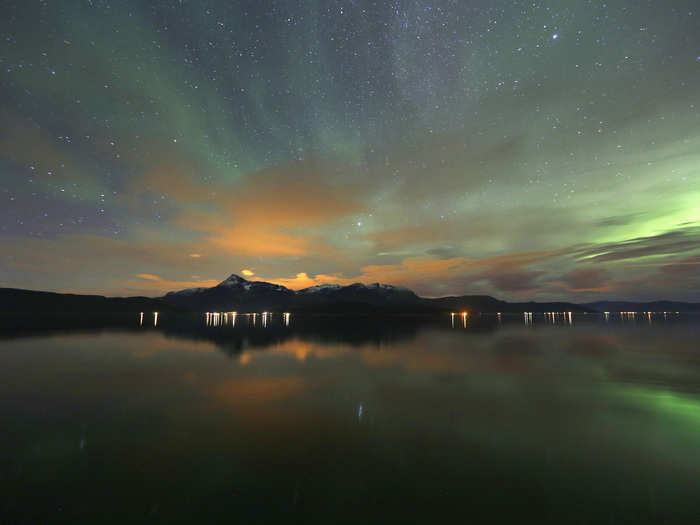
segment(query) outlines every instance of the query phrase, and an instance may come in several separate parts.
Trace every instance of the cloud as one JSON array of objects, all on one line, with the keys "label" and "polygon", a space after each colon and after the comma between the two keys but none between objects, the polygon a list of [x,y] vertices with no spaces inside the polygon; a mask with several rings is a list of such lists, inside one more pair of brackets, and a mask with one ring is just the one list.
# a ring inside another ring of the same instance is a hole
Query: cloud
[{"label": "cloud", "polygon": [[250,277],[256,274],[252,271],[247,269],[244,269],[241,272],[243,276]]},{"label": "cloud", "polygon": [[177,208],[170,225],[186,232],[196,232],[214,252],[242,256],[267,256],[297,257],[313,254],[330,256],[334,251],[325,238],[325,230],[336,221],[359,211],[361,207],[359,196],[363,190],[361,185],[339,185],[331,182],[343,168],[333,163],[311,160],[282,164],[250,174],[231,184],[202,185],[194,184],[190,169],[171,170],[167,165],[147,173],[145,186],[154,195],[167,194]]},{"label": "cloud", "polygon": [[207,288],[218,285],[220,281],[215,279],[186,281],[176,280],[168,280],[152,274],[137,274],[138,281],[128,280],[121,284],[128,289],[139,290],[141,294],[150,295],[163,295],[170,291],[176,291],[189,288],[196,288],[200,287]]},{"label": "cloud", "polygon": [[301,272],[296,274],[294,278],[280,278],[264,279],[259,277],[256,280],[266,281],[281,285],[294,290],[297,290],[321,284],[339,284],[343,285],[347,284],[351,284],[351,280],[340,276],[334,275],[318,274],[314,277],[310,277],[306,272]]},{"label": "cloud", "polygon": [[588,268],[579,268],[563,276],[562,280],[569,291],[577,293],[586,292],[609,292],[615,289],[610,283],[612,279],[610,272],[603,268],[595,267]]},{"label": "cloud", "polygon": [[700,295],[700,255],[696,255],[659,266],[654,279],[667,289],[682,288],[687,296],[692,300],[696,301]]},{"label": "cloud", "polygon": [[28,119],[6,107],[0,107],[0,121],[4,122],[0,130],[0,158],[9,160],[21,167],[33,166],[32,172],[37,183],[49,187],[57,184],[66,185],[79,181],[81,185],[94,191],[99,184],[97,176],[92,174],[97,171],[85,159],[78,161],[69,148],[59,145],[54,137],[49,134],[47,130],[32,120]]},{"label": "cloud", "polygon": [[668,231],[657,235],[634,238],[618,242],[604,243],[588,247],[578,252],[578,259],[599,262],[625,261],[653,256],[673,256],[700,250],[700,227],[695,225]]},{"label": "cloud", "polygon": [[485,280],[489,281],[492,286],[501,291],[506,292],[513,292],[521,294],[527,292],[532,292],[538,288],[536,280],[546,272],[540,271],[533,271],[523,270],[500,273],[496,270],[486,272],[482,275]]},{"label": "cloud", "polygon": [[137,274],[136,277],[147,280],[159,282],[162,282],[163,280],[162,278],[156,275],[151,274],[141,273],[142,274]]},{"label": "cloud", "polygon": [[217,284],[217,279],[205,278],[200,280],[170,279],[161,276],[201,274],[218,277],[220,271],[212,271],[207,268],[194,270],[194,265],[201,266],[200,259],[193,259],[186,255],[191,249],[188,242],[181,243],[156,241],[150,233],[144,232],[146,239],[126,241],[128,240],[92,235],[67,235],[49,239],[24,238],[20,239],[0,236],[0,244],[12,242],[13,250],[2,258],[2,271],[0,275],[0,285],[57,291],[89,291],[101,294],[116,295],[145,295],[173,290],[183,287],[202,286]]},{"label": "cloud", "polygon": [[363,266],[357,275],[346,276],[341,274],[318,274],[313,277],[302,271],[292,278],[259,278],[294,289],[298,289],[321,284],[334,284],[347,285],[356,282],[370,283],[379,282],[407,287],[429,296],[437,295],[442,289],[443,283],[449,283],[452,294],[468,293],[473,283],[484,280],[501,292],[523,292],[536,288],[535,281],[543,272],[526,269],[530,265],[560,256],[560,252],[548,252],[528,252],[478,259],[459,257],[444,259],[426,256],[405,258],[396,264],[380,264]]},{"label": "cloud", "polygon": [[631,213],[631,214],[611,216],[605,217],[596,221],[596,225],[602,227],[623,226],[627,225],[632,224],[639,221],[639,219],[645,215],[644,213]]}]

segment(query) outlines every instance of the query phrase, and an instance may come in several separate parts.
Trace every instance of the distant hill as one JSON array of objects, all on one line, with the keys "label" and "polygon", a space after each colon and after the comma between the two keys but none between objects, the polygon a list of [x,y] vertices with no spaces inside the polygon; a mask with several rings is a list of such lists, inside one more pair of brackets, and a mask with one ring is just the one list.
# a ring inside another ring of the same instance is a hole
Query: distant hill
[{"label": "distant hill", "polygon": [[599,301],[584,304],[583,306],[593,309],[600,312],[619,312],[621,311],[630,312],[700,312],[700,303],[692,303],[672,301],[636,302],[624,301]]},{"label": "distant hill", "polygon": [[158,299],[142,297],[112,298],[94,295],[64,294],[57,293],[7,288],[0,288],[0,314],[28,313],[40,314],[45,313],[58,313],[62,314],[75,313],[110,313],[168,311],[178,311],[179,309]]},{"label": "distant hill", "polygon": [[171,292],[160,298],[133,297],[113,298],[91,295],[64,294],[6,288],[0,290],[0,313],[103,313],[169,311],[241,311],[280,311],[339,314],[348,313],[359,314],[392,313],[423,314],[462,311],[495,312],[512,313],[517,312],[676,311],[689,312],[700,311],[700,304],[663,301],[647,303],[601,301],[584,304],[561,302],[533,302],[511,303],[483,295],[471,295],[436,298],[423,298],[406,288],[377,283],[369,284],[356,283],[344,286],[334,284],[315,286],[296,291],[272,283],[247,280],[234,274],[215,286],[208,288],[194,288]]}]

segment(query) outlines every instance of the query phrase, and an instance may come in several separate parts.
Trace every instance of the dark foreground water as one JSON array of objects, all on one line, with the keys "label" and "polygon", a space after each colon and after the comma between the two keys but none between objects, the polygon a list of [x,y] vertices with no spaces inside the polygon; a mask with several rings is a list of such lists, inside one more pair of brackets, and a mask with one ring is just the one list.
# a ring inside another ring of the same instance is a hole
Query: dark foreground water
[{"label": "dark foreground water", "polygon": [[255,327],[248,316],[216,320],[160,318],[155,328],[151,312],[143,319],[27,319],[6,323],[0,342],[0,523],[276,522],[285,523],[388,522],[473,523],[700,523],[700,319],[674,315],[598,316],[514,317],[414,319],[257,317]]}]

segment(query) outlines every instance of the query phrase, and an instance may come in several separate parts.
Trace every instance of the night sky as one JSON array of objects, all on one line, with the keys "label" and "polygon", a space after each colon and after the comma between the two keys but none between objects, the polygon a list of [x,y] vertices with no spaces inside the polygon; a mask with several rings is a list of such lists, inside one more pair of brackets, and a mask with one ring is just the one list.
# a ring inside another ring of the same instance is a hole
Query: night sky
[{"label": "night sky", "polygon": [[573,1],[422,0],[380,1],[198,1],[2,0],[0,14],[0,286],[117,295],[154,295],[185,287],[213,285],[234,273],[298,288],[322,283],[381,282],[407,286],[426,296],[486,293],[509,300],[700,299],[700,5],[697,0]]}]

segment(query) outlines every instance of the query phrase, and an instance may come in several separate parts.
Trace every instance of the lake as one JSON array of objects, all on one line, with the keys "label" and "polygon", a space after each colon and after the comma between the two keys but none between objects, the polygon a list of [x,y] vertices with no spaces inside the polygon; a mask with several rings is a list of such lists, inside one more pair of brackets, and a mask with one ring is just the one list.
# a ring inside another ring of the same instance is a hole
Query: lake
[{"label": "lake", "polygon": [[264,523],[413,522],[436,523],[700,523],[700,317],[680,314],[589,314],[411,317],[302,317],[291,314],[205,316],[174,318],[150,313],[106,318],[26,318],[6,321],[0,341],[0,523]]}]

